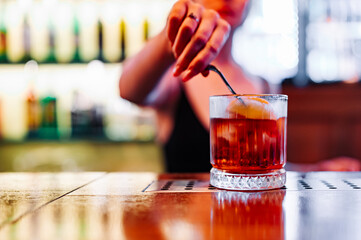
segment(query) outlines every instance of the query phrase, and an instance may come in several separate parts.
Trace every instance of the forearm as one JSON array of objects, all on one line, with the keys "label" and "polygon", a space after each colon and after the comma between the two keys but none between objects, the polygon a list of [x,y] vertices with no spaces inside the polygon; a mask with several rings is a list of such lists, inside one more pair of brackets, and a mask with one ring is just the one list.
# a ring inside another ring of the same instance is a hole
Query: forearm
[{"label": "forearm", "polygon": [[162,32],[147,42],[145,47],[136,55],[123,63],[123,68],[121,77],[119,83],[119,88],[121,97],[137,104],[142,104],[148,95],[155,87],[169,67],[174,63],[175,59],[171,51],[170,43],[164,32]]}]

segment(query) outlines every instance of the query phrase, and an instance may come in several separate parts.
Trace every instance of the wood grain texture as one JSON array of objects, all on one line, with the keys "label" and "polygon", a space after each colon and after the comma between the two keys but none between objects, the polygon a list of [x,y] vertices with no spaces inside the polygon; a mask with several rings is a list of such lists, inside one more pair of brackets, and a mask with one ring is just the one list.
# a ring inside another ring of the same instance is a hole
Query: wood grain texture
[{"label": "wood grain texture", "polygon": [[[269,191],[252,192],[223,191],[198,193],[194,192],[163,193],[142,191],[148,184],[159,179],[209,179],[209,174],[174,174],[136,173],[110,173],[100,177],[86,173],[77,173],[61,175],[53,174],[48,175],[34,174],[29,179],[26,174],[18,173],[6,180],[7,174],[0,174],[3,186],[8,184],[8,188],[0,188],[2,196],[7,196],[7,200],[1,200],[2,220],[7,219],[15,210],[20,214],[33,206],[44,203],[43,198],[25,196],[30,193],[34,196],[51,196],[47,199],[52,199],[59,190],[68,189],[67,186],[73,185],[74,190],[37,208],[22,217],[19,221],[6,223],[0,231],[0,239],[268,239],[361,239],[359,228],[361,224],[361,191],[350,187],[345,190],[286,190],[282,189]],[[356,183],[361,183],[361,173],[291,173],[288,178],[318,181],[322,179],[350,179]],[[96,176],[95,180],[85,185],[82,180],[89,180],[89,176]]]}]

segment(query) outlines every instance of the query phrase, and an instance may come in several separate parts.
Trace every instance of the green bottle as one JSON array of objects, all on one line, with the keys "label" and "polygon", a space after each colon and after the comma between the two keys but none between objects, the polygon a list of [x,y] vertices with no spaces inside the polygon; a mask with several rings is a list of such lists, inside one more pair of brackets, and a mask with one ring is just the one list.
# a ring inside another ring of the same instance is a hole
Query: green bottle
[{"label": "green bottle", "polygon": [[41,122],[41,126],[39,130],[39,137],[43,139],[58,139],[59,137],[57,118],[57,116],[56,105],[57,101],[55,97],[51,95],[49,95],[42,99],[41,99],[40,103],[42,115]]}]

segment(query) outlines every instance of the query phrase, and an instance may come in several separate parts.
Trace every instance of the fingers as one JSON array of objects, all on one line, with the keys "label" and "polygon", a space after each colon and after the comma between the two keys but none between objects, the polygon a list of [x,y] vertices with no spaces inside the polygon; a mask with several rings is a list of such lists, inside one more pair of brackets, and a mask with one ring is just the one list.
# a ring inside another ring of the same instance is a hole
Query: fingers
[{"label": "fingers", "polygon": [[[199,73],[204,71],[210,62],[216,57],[223,46],[228,37],[230,31],[230,27],[228,23],[222,19],[219,19],[218,23],[212,34],[210,38],[206,44],[198,54],[193,58],[189,64],[187,64],[187,60],[178,64],[182,65],[182,68],[186,69],[184,76],[182,81],[186,81],[190,79]],[[208,74],[206,70],[204,74]],[[188,59],[185,56],[184,59]]]},{"label": "fingers", "polygon": [[186,69],[195,56],[204,48],[214,32],[217,25],[217,20],[221,17],[213,10],[209,10],[204,13],[201,21],[196,31],[196,33],[192,35],[190,40],[185,47],[181,46],[185,49],[181,49],[181,55],[178,57],[174,73],[175,77],[176,76]]},{"label": "fingers", "polygon": [[173,6],[168,17],[167,25],[166,30],[169,39],[172,45],[173,45],[179,29],[187,14],[189,1],[177,1]]},{"label": "fingers", "polygon": [[189,79],[201,72],[204,76],[208,76],[208,71],[204,71],[206,67],[217,55],[227,39],[230,31],[230,25],[224,20],[220,18],[218,13],[214,10],[206,9],[201,5],[190,0],[181,0],[175,3],[169,15],[167,25],[167,34],[172,47],[173,54],[177,60],[173,73],[174,77],[182,74],[183,82]]},{"label": "fingers", "polygon": [[175,57],[178,58],[183,51],[184,49],[196,32],[200,22],[201,22],[203,17],[202,14],[204,10],[202,6],[198,4],[190,4],[188,7],[187,14],[178,30],[175,40],[172,47]]}]

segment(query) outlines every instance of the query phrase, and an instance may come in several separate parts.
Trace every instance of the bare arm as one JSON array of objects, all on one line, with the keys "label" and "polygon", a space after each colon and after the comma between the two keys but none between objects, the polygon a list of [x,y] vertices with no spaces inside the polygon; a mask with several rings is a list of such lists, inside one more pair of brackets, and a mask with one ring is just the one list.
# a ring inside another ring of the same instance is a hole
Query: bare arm
[{"label": "bare arm", "polygon": [[179,76],[185,82],[199,73],[207,74],[205,69],[210,62],[216,57],[223,46],[229,35],[230,27],[226,21],[220,18],[219,14],[213,10],[206,9],[201,5],[190,0],[180,0],[174,4],[168,18],[167,24],[164,30],[154,38],[148,42],[144,48],[135,56],[124,63],[123,72],[119,82],[119,87],[121,96],[126,99],[138,104],[144,104],[149,93],[153,90],[172,64],[176,64],[172,75]]},{"label": "bare arm", "polygon": [[170,43],[164,31],[163,31],[149,41],[146,45],[138,54],[124,62],[122,73],[119,83],[120,94],[123,98],[138,104],[143,104],[147,96],[154,88],[167,70],[175,61],[171,49]]}]

